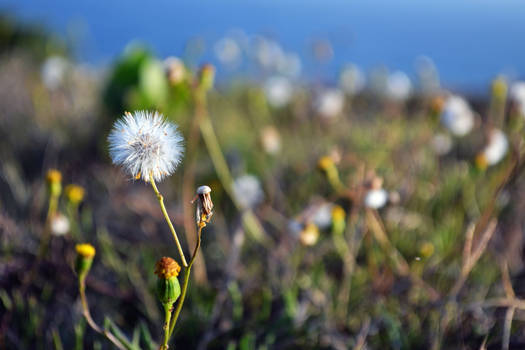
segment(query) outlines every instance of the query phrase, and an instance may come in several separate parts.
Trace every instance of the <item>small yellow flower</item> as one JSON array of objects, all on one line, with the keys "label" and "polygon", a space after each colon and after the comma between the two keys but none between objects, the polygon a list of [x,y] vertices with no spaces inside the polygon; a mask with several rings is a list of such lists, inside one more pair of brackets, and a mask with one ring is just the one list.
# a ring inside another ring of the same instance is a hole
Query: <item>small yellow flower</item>
[{"label": "small yellow flower", "polygon": [[507,84],[504,78],[502,77],[498,77],[493,81],[492,86],[492,93],[494,97],[500,100],[504,100],[506,98],[507,92]]},{"label": "small yellow flower", "polygon": [[433,255],[435,249],[433,244],[429,242],[426,242],[422,244],[420,248],[420,253],[423,257],[427,258]]},{"label": "small yellow flower", "polygon": [[71,202],[76,204],[80,203],[83,199],[85,195],[85,189],[82,187],[78,185],[72,184],[66,186],[65,191],[67,197]]},{"label": "small yellow flower", "polygon": [[318,166],[321,170],[326,171],[327,171],[333,167],[335,165],[331,157],[327,156],[324,156],[320,158],[318,162]]},{"label": "small yellow flower", "polygon": [[482,170],[486,170],[488,166],[488,161],[484,153],[482,152],[477,155],[475,159],[475,163],[478,169]]},{"label": "small yellow flower", "polygon": [[332,210],[332,217],[333,221],[337,222],[342,221],[345,219],[346,214],[344,210],[341,206],[337,205],[335,205]]},{"label": "small yellow flower", "polygon": [[62,180],[62,176],[61,172],[55,169],[49,169],[46,175],[46,179],[48,183],[49,184],[60,183]]},{"label": "small yellow flower", "polygon": [[310,223],[301,231],[300,236],[300,240],[303,245],[308,246],[312,246],[316,244],[318,240],[319,236],[319,231],[318,227],[314,224]]},{"label": "small yellow flower", "polygon": [[85,258],[93,258],[95,255],[96,251],[94,247],[91,244],[87,243],[82,243],[84,244],[77,244],[75,248],[78,255],[79,255]]},{"label": "small yellow flower", "polygon": [[181,269],[180,265],[173,259],[169,257],[162,257],[156,264],[154,273],[160,278],[165,279],[169,279],[173,277],[177,277]]},{"label": "small yellow flower", "polygon": [[75,265],[75,271],[79,279],[79,280],[83,281],[86,277],[91,267],[96,251],[92,245],[88,243],[81,244],[77,244],[75,248],[77,253]]},{"label": "small yellow flower", "polygon": [[46,179],[48,187],[48,190],[51,196],[55,197],[59,197],[62,191],[62,184],[61,186],[62,177],[61,172],[55,169],[51,169],[47,172],[46,177]]}]

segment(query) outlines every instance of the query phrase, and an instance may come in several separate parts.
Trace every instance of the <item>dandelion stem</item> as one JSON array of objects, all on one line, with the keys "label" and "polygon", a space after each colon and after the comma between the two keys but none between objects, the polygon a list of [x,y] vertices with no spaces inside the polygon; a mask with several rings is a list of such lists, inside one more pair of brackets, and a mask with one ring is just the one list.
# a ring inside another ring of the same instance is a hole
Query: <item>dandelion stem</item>
[{"label": "dandelion stem", "polygon": [[49,198],[48,210],[45,224],[44,233],[43,233],[37,258],[39,262],[45,255],[49,246],[50,241],[51,237],[51,221],[54,215],[56,214],[58,206],[59,196],[51,194]]},{"label": "dandelion stem", "polygon": [[167,222],[172,234],[178,249],[182,262],[183,266],[187,268],[188,267],[183,250],[174,227],[170,219],[164,204],[164,200],[163,197],[158,190],[156,185],[152,174],[150,174],[150,182],[159,202],[161,209],[166,221]]},{"label": "dandelion stem", "polygon": [[165,318],[165,320],[163,328],[165,333],[164,338],[164,340],[163,344],[160,349],[163,350],[167,350],[169,346],[168,347],[168,343],[170,336],[170,331],[169,331],[172,312],[172,308],[173,304],[164,304]]},{"label": "dandelion stem", "polygon": [[197,242],[195,247],[194,252],[188,266],[186,267],[182,289],[180,297],[169,327],[169,336],[171,337],[183,305],[187,291],[191,269],[197,255],[198,250],[201,244],[201,238],[202,230],[205,225],[199,224],[199,227],[197,235]]},{"label": "dandelion stem", "polygon": [[124,345],[112,334],[108,330],[100,328],[96,323],[91,316],[85,292],[86,287],[85,282],[85,278],[79,278],[79,292],[83,311],[83,315],[86,320],[88,324],[92,329],[98,333],[103,335],[116,346],[119,350],[125,350],[129,348]]}]

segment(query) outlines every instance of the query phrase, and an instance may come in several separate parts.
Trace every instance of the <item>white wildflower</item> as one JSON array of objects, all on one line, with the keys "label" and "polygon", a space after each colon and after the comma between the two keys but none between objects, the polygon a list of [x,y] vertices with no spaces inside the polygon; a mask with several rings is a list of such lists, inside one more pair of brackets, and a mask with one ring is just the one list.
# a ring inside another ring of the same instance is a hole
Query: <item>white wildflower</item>
[{"label": "white wildflower", "polygon": [[56,213],[51,219],[50,226],[50,230],[52,234],[56,236],[60,236],[64,235],[68,233],[70,229],[70,226],[69,221],[67,217],[60,213]]},{"label": "white wildflower", "polygon": [[314,212],[312,220],[315,225],[321,229],[326,229],[331,225],[332,221],[332,216],[333,204],[328,202],[325,202],[318,206]]},{"label": "white wildflower", "polygon": [[510,90],[510,97],[512,101],[516,104],[518,108],[520,113],[524,116],[525,116],[525,82],[517,82],[512,85],[512,86]]},{"label": "white wildflower", "polygon": [[264,194],[260,182],[256,176],[250,175],[243,175],[234,180],[233,187],[234,196],[239,204],[244,208],[253,208],[263,200]]},{"label": "white wildflower", "polygon": [[115,122],[113,129],[108,138],[110,155],[114,164],[123,166],[126,171],[136,179],[141,178],[148,183],[151,175],[156,182],[173,173],[180,162],[183,152],[183,139],[175,124],[166,121],[162,114],[157,112],[137,111],[132,114],[126,112],[124,117]]},{"label": "white wildflower", "polygon": [[458,96],[450,96],[446,101],[441,116],[441,120],[445,127],[451,131],[456,136],[463,136],[469,133],[474,126],[474,114],[466,101],[462,98]]},{"label": "white wildflower", "polygon": [[399,101],[403,101],[409,98],[411,94],[412,90],[412,84],[410,79],[405,73],[400,71],[396,71],[388,76],[386,84],[386,91],[387,97],[392,100]]},{"label": "white wildflower", "polygon": [[264,87],[265,94],[268,101],[270,105],[277,108],[285,106],[290,100],[293,94],[293,86],[291,82],[286,78],[281,76],[275,76],[270,78],[265,82]]},{"label": "white wildflower", "polygon": [[483,154],[488,165],[494,165],[501,161],[507,153],[508,149],[508,141],[506,136],[501,130],[497,129],[493,129],[489,135],[488,143],[484,150],[483,149]]},{"label": "white wildflower", "polygon": [[66,73],[69,68],[69,62],[65,58],[58,56],[51,56],[45,60],[41,67],[41,77],[43,82],[46,87],[52,90],[57,88],[63,83]]},{"label": "white wildflower", "polygon": [[366,194],[364,201],[366,206],[370,208],[377,209],[381,208],[382,207],[386,204],[388,199],[388,195],[387,191],[381,188],[377,188],[379,189],[370,189]]},{"label": "white wildflower", "polygon": [[329,89],[322,92],[318,97],[315,103],[315,106],[318,114],[322,117],[326,119],[332,119],[338,116],[342,113],[344,106],[344,94],[338,89]]}]

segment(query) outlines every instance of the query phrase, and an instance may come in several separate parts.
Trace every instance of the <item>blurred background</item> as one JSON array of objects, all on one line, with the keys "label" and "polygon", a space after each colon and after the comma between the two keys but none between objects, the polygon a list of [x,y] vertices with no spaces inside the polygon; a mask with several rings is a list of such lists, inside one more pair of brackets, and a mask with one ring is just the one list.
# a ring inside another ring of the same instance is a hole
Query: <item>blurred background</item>
[{"label": "blurred background", "polygon": [[[523,269],[525,186],[523,175],[525,96],[524,6],[519,0],[439,1],[272,1],[122,2],[1,0],[0,13],[0,349],[111,349],[111,345],[84,322],[74,271],[75,244],[88,241],[98,250],[86,285],[92,316],[134,349],[157,349],[162,335],[163,312],[155,296],[154,264],[161,256],[178,256],[152,189],[111,164],[106,138],[113,124],[125,111],[158,110],[178,126],[185,139],[185,157],[178,171],[159,185],[188,256],[196,243],[193,198],[198,185],[210,185],[216,213],[204,231],[202,248],[194,266],[189,293],[171,345],[178,349],[525,349],[525,289]],[[49,190],[50,169],[59,170],[63,190],[55,203]]]}]

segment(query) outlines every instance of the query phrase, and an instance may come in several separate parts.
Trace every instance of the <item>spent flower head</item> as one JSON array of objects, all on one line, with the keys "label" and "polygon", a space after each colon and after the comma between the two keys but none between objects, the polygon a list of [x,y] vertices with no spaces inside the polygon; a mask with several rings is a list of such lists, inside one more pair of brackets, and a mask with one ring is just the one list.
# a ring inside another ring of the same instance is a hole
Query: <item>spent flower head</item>
[{"label": "spent flower head", "polygon": [[132,114],[127,111],[123,118],[115,122],[114,126],[108,138],[110,155],[114,164],[123,166],[126,171],[136,179],[141,178],[148,183],[151,175],[156,182],[173,173],[180,162],[183,152],[183,139],[175,124],[166,121],[163,115],[157,112],[136,111]]},{"label": "spent flower head", "polygon": [[209,223],[213,214],[213,203],[211,199],[211,188],[205,185],[201,186],[197,189],[197,193],[192,203],[197,199],[196,216],[196,220],[198,225],[206,226],[206,223]]}]

